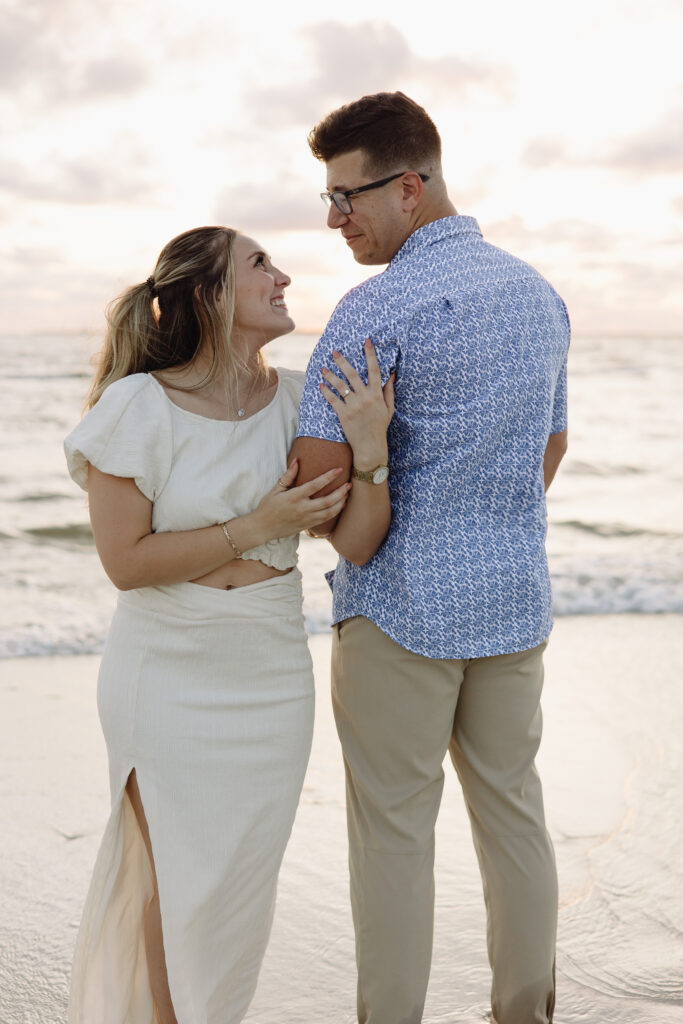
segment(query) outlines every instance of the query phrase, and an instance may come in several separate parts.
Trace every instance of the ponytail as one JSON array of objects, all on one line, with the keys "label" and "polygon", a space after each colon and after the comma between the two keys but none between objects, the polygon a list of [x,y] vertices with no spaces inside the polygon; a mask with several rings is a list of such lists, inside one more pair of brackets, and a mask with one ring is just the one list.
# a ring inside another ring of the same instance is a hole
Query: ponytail
[{"label": "ponytail", "polygon": [[108,327],[103,348],[86,403],[88,409],[94,406],[107,386],[123,377],[147,370],[151,354],[159,348],[159,330],[153,308],[153,291],[148,279],[145,283],[133,286],[108,305],[106,315]]},{"label": "ponytail", "polygon": [[[110,384],[128,375],[144,372],[155,372],[192,363],[200,350],[207,348],[211,355],[211,366],[205,379],[199,384],[181,390],[195,390],[211,382],[219,371],[225,371],[231,390],[243,362],[233,350],[232,335],[234,312],[234,266],[231,252],[236,231],[223,227],[202,227],[184,233],[171,240],[160,253],[153,275],[143,283],[129,288],[106,308],[108,326],[103,347],[86,403],[86,408],[92,408]],[[257,373],[265,372],[265,364],[259,355]]]}]

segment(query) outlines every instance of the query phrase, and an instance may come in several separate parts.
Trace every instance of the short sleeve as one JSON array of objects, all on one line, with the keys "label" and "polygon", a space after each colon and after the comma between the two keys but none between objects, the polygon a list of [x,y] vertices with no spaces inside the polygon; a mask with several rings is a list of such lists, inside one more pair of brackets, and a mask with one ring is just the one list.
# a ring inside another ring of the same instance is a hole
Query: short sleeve
[{"label": "short sleeve", "polygon": [[321,372],[323,365],[339,376],[339,369],[332,359],[332,353],[335,349],[342,353],[356,369],[363,380],[367,383],[367,366],[364,351],[364,343],[368,335],[372,340],[380,367],[383,386],[395,368],[398,355],[398,345],[395,339],[388,336],[383,331],[355,336],[348,327],[348,318],[338,315],[343,305],[343,299],[313,351],[307,369],[304,389],[299,410],[299,422],[297,436],[305,436],[346,443],[346,439],[336,414],[319,389],[323,378]]},{"label": "short sleeve", "polygon": [[551,423],[550,434],[561,433],[567,428],[567,357],[564,361],[557,380],[554,396]]},{"label": "short sleeve", "polygon": [[155,501],[167,480],[171,466],[173,441],[171,415],[168,403],[161,387],[150,375],[141,373],[126,377],[109,385],[97,402],[65,440],[64,447],[69,473],[82,490],[87,490],[88,462],[104,473],[119,477],[132,478],[141,492],[151,501]]},{"label": "short sleeve", "polygon": [[553,401],[550,434],[560,433],[567,429],[567,362],[571,333],[571,326],[566,305],[560,297],[556,296],[559,307],[560,334],[561,334],[564,356],[556,382]]}]

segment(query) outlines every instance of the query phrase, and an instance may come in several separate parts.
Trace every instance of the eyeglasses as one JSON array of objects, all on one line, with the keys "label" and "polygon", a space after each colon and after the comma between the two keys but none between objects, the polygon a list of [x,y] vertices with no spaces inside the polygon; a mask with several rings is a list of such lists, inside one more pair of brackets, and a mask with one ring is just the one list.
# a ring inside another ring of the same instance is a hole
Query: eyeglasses
[{"label": "eyeglasses", "polygon": [[[408,172],[404,171],[393,175],[347,191],[324,192],[320,194],[323,201],[328,208],[329,208],[333,202],[335,206],[342,214],[347,215],[353,213],[353,208],[349,197],[374,189],[379,188],[395,180]],[[429,181],[429,176],[421,173],[418,174],[423,183]]]}]

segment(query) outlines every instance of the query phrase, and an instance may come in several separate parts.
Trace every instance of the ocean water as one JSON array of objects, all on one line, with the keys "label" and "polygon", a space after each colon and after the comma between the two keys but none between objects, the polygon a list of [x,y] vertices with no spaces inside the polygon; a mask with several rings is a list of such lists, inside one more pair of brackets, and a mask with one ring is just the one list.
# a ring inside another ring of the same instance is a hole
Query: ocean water
[{"label": "ocean water", "polygon": [[[683,470],[680,439],[683,433],[683,338],[579,338],[573,340],[570,356],[570,448],[550,493],[548,545],[556,614],[683,612]],[[0,657],[100,652],[115,600],[115,591],[100,568],[90,532],[85,497],[67,476],[61,442],[80,416],[98,340],[82,335],[0,337],[0,356],[3,368],[0,408],[0,554],[3,570],[0,586]],[[305,611],[309,633],[325,632],[330,622],[331,598],[323,574],[337,559],[328,545],[302,537],[300,563],[305,583]],[[268,346],[269,362],[303,369],[316,338],[295,333]]]}]

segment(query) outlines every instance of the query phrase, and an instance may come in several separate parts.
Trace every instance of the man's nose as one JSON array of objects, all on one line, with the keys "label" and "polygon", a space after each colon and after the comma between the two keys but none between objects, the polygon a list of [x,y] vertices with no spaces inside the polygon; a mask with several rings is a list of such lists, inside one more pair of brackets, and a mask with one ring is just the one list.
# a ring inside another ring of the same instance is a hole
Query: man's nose
[{"label": "man's nose", "polygon": [[340,211],[339,210],[334,202],[332,202],[329,208],[327,219],[327,223],[328,227],[335,229],[344,225],[348,220],[348,216]]}]

